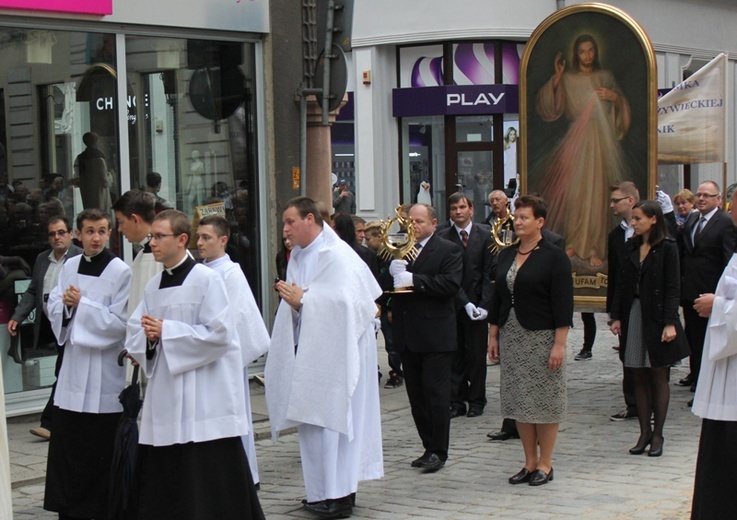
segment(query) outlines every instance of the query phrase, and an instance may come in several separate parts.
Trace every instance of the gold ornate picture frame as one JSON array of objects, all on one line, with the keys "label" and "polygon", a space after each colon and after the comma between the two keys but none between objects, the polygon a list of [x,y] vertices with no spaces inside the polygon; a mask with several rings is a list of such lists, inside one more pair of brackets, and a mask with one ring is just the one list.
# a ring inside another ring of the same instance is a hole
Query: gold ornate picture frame
[{"label": "gold ornate picture frame", "polygon": [[608,280],[607,235],[619,221],[611,214],[609,186],[615,182],[630,181],[636,183],[642,199],[654,196],[657,173],[657,76],[655,55],[649,37],[636,21],[620,9],[601,3],[585,3],[562,9],[545,19],[532,34],[522,55],[520,73],[520,161],[522,193],[536,193],[544,197],[549,206],[546,227],[564,236],[574,276],[575,301],[578,309],[595,310],[604,308]]}]

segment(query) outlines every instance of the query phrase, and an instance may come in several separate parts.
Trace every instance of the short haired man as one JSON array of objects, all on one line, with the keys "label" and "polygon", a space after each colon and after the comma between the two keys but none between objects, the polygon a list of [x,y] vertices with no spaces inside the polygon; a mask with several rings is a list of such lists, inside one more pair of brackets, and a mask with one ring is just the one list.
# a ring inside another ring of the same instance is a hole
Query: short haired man
[{"label": "short haired man", "polygon": [[[609,233],[607,241],[608,275],[608,283],[606,301],[606,312],[610,312],[613,301],[615,287],[628,258],[629,252],[626,244],[634,235],[634,230],[631,225],[632,212],[635,204],[640,200],[639,192],[635,184],[629,180],[610,186],[610,207],[614,216],[621,219],[619,224]],[[620,412],[610,416],[612,421],[620,421],[637,417],[633,377],[631,369],[623,366],[622,387],[626,408]],[[619,335],[619,358],[623,362],[624,351],[623,344],[625,338]]]},{"label": "short haired man", "polygon": [[[490,226],[493,227],[497,220],[502,220],[509,216],[511,212],[509,205],[509,199],[503,190],[493,190],[489,195],[489,206],[491,207],[491,211],[485,222]],[[508,227],[508,229],[512,230],[511,223]]]},{"label": "short haired man", "polygon": [[278,308],[265,371],[266,395],[273,435],[289,427],[297,426],[306,493],[305,509],[322,518],[335,518],[351,516],[359,480],[377,479],[383,477],[383,464],[374,320],[376,313],[375,300],[382,292],[367,266],[347,243],[323,222],[315,202],[305,196],[289,200],[283,213],[284,233],[294,244],[287,270],[287,281],[277,281],[275,288],[282,300]]},{"label": "short haired man", "polygon": [[364,243],[366,232],[366,221],[361,217],[355,215],[351,215],[351,219],[353,222],[355,230],[356,239],[359,245],[364,245]]},{"label": "short haired man", "polygon": [[226,248],[230,235],[230,225],[224,217],[217,215],[209,215],[200,220],[196,235],[199,255],[203,260],[203,265],[215,270],[223,278],[236,325],[236,333],[234,337],[242,354],[242,360],[248,432],[242,438],[254,483],[258,487],[260,482],[254,440],[249,387],[248,365],[261,356],[269,349],[270,338],[250,287],[242,270],[226,253]]},{"label": "short haired man", "polygon": [[721,209],[722,199],[719,185],[713,181],[705,181],[699,185],[696,195],[696,206],[699,213],[692,213],[681,229],[678,237],[681,248],[683,281],[681,288],[681,295],[686,335],[691,349],[690,366],[691,371],[686,384],[690,381],[693,390],[698,385],[698,381],[704,343],[709,318],[699,316],[694,307],[695,302],[701,295],[714,293],[723,271],[730,260],[737,244],[737,229],[728,214]]},{"label": "short haired man", "polygon": [[393,260],[390,267],[395,287],[413,285],[413,292],[395,294],[393,298],[393,328],[395,349],[401,353],[407,391],[415,424],[425,451],[420,457],[412,462],[412,466],[428,471],[438,471],[448,458],[450,420],[452,355],[457,346],[455,298],[460,288],[463,274],[462,252],[457,245],[440,237],[436,234],[437,220],[435,209],[425,204],[414,204],[409,211],[417,238],[418,257],[409,266],[405,260]]},{"label": "short haired man", "polygon": [[451,407],[450,418],[466,415],[471,418],[482,415],[486,404],[486,358],[488,335],[488,326],[486,320],[492,297],[492,286],[490,278],[493,256],[491,252],[492,244],[490,229],[487,225],[473,223],[474,207],[472,202],[464,192],[455,192],[448,199],[449,212],[453,225],[439,232],[439,236],[456,244],[463,253],[463,275],[460,289],[455,298],[457,337],[457,350],[453,353]]},{"label": "short haired man", "polygon": [[155,204],[156,214],[166,209],[172,209],[172,205],[158,194],[161,189],[162,183],[162,177],[159,173],[151,171],[146,176],[146,187],[145,191],[151,193],[155,200]]},{"label": "short haired man", "polygon": [[97,208],[82,211],[77,218],[77,235],[83,245],[83,254],[69,259],[62,267],[57,284],[48,297],[48,313],[52,328],[59,344],[64,346],[64,360],[60,369],[54,401],[53,431],[48,454],[44,504],[44,509],[58,512],[61,518],[107,518],[109,478],[116,432],[122,409],[118,397],[125,385],[125,373],[116,360],[125,339],[126,310],[131,278],[130,268],[106,248],[111,232],[111,217]]},{"label": "short haired man", "polygon": [[218,273],[195,262],[187,252],[191,231],[188,217],[178,210],[165,210],[156,216],[151,227],[151,246],[155,259],[164,264],[164,271],[154,276],[146,285],[143,298],[128,322],[129,335],[126,344],[128,355],[138,362],[149,379],[143,407],[140,436],[141,465],[138,469],[141,478],[140,515],[147,518],[264,518],[240,437],[248,432],[242,370],[242,353],[234,339],[235,327],[224,282]]},{"label": "short haired man", "polygon": [[[47,301],[50,293],[56,287],[61,269],[66,260],[82,253],[82,249],[72,243],[73,235],[69,221],[64,217],[52,217],[47,226],[48,241],[51,248],[38,255],[34,264],[31,281],[16,308],[8,324],[8,330],[11,336],[17,336],[19,326],[35,309],[35,319],[33,329],[33,349],[35,350],[44,345],[53,345],[57,353],[57,357],[54,374],[58,377],[63,357],[64,347],[58,344],[52,330],[48,317]],[[49,440],[52,424],[52,411],[56,385],[56,380],[52,386],[49,399],[41,415],[40,426],[31,429],[30,434]]]}]

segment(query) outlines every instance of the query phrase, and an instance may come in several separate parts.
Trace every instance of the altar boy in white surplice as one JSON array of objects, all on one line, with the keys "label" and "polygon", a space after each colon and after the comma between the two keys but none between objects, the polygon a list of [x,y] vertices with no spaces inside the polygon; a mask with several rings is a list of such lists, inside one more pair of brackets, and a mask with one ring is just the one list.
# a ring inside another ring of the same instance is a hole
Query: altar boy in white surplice
[{"label": "altar boy in white surplice", "polygon": [[286,428],[297,425],[306,492],[305,509],[323,518],[350,517],[358,481],[381,478],[383,471],[375,327],[377,308],[374,302],[382,292],[364,261],[328,226],[324,225],[314,201],[304,196],[289,201],[283,215],[284,233],[295,245],[289,261],[286,280],[274,284],[282,300],[277,312],[265,373],[266,395],[273,437]]},{"label": "altar boy in white surplice", "polygon": [[259,482],[257,459],[254,440],[249,385],[248,365],[260,357],[268,350],[270,338],[248,282],[240,266],[231,260],[226,253],[226,246],[230,236],[230,226],[226,219],[218,215],[209,215],[200,220],[196,236],[199,255],[203,260],[203,264],[219,273],[224,280],[230,303],[230,308],[234,315],[236,326],[236,335],[234,336],[242,355],[246,410],[248,423],[248,433],[242,437],[254,483],[258,486]]},{"label": "altar boy in white surplice", "polygon": [[59,512],[61,518],[107,518],[107,497],[115,436],[122,409],[118,396],[126,384],[124,369],[117,364],[117,357],[124,344],[127,303],[131,280],[131,268],[105,248],[111,234],[111,217],[99,209],[87,209],[77,217],[77,235],[83,245],[83,253],[66,261],[61,270],[56,288],[51,291],[48,301],[48,317],[59,345],[65,346],[64,359],[59,373],[54,400],[53,422],[54,428],[49,447],[44,502],[44,509]]},{"label": "altar boy in white surplice", "polygon": [[155,259],[163,263],[164,271],[156,275],[147,283],[142,300],[129,320],[126,344],[130,357],[139,363],[149,379],[141,421],[139,470],[140,488],[140,518],[172,518],[188,520],[207,518],[230,519],[262,519],[263,515],[254,486],[240,437],[247,432],[247,424],[240,349],[234,341],[235,327],[223,281],[216,272],[196,263],[186,252],[192,231],[187,216],[180,211],[166,210],[157,215],[152,225],[150,243]]}]

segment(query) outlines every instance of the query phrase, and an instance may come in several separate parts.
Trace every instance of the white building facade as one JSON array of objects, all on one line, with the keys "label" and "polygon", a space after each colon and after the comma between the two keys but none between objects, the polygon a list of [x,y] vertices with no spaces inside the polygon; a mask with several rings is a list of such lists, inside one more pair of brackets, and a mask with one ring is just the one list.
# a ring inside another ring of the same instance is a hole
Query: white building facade
[{"label": "white building facade", "polygon": [[[452,191],[464,190],[475,199],[477,221],[487,216],[486,197],[491,190],[503,188],[514,194],[518,167],[514,138],[519,129],[517,92],[519,60],[525,43],[538,24],[555,11],[581,2],[546,0],[459,0],[455,2],[428,0],[421,2],[379,0],[359,1],[355,2],[351,62],[353,76],[349,82],[353,105],[343,124],[353,124],[353,143],[340,128],[340,117],[334,128],[342,137],[334,143],[334,168],[350,167],[346,174],[356,187],[358,214],[368,218],[387,218],[398,203],[418,201],[418,195],[429,195],[441,221],[446,218],[445,200]],[[607,2],[631,15],[649,35],[657,55],[657,89],[669,89],[723,51],[729,54],[727,106],[729,111],[727,184],[735,183],[735,78],[737,7],[730,1],[620,0]],[[722,180],[722,164],[660,167],[658,184],[672,194],[685,184],[694,187],[704,179]]]}]

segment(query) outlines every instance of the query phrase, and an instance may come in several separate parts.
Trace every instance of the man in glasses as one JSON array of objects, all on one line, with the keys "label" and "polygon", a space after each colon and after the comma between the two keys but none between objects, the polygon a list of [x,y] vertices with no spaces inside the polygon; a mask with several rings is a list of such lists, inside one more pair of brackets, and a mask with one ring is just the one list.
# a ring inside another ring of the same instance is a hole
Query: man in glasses
[{"label": "man in glasses", "polygon": [[681,294],[685,325],[685,333],[691,349],[690,366],[690,376],[685,380],[679,381],[680,385],[690,385],[693,392],[698,381],[704,342],[709,318],[700,316],[694,308],[694,303],[701,295],[714,293],[723,271],[733,254],[737,243],[737,234],[731,218],[721,207],[722,199],[719,185],[712,181],[704,181],[698,188],[696,195],[696,205],[698,212],[691,215],[682,228],[678,238],[683,259],[682,268],[683,282],[681,288]]},{"label": "man in glasses", "polygon": [[[31,281],[8,324],[8,329],[11,336],[17,336],[19,325],[35,310],[35,319],[33,327],[33,350],[46,349],[58,352],[55,368],[55,376],[58,376],[63,357],[64,347],[58,344],[51,329],[48,317],[47,304],[48,296],[57,283],[61,267],[67,259],[79,255],[83,250],[72,243],[73,237],[68,219],[62,217],[53,217],[47,225],[48,241],[51,248],[39,254],[35,262]],[[56,386],[54,381],[49,399],[41,415],[40,427],[30,429],[30,433],[46,440],[50,439],[52,423],[52,409]]]},{"label": "man in glasses", "polygon": [[188,216],[178,210],[164,210],[156,216],[151,227],[150,242],[154,258],[163,264],[164,270],[146,283],[142,300],[129,319],[126,349],[149,379],[142,415],[140,437],[140,518],[240,518],[256,520],[264,519],[241,439],[248,432],[241,349],[234,337],[236,333],[234,316],[223,279],[216,271],[195,262],[187,251],[192,231]]}]

